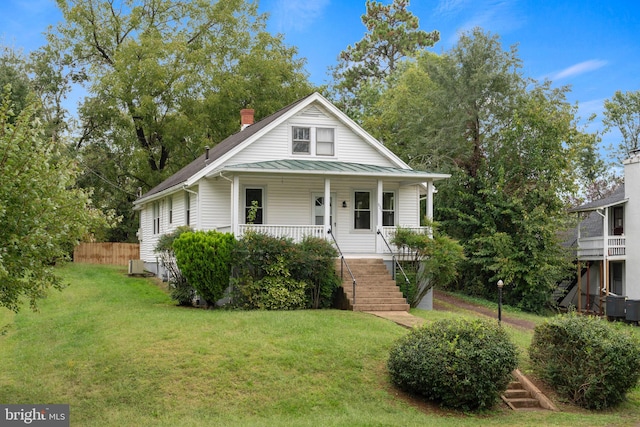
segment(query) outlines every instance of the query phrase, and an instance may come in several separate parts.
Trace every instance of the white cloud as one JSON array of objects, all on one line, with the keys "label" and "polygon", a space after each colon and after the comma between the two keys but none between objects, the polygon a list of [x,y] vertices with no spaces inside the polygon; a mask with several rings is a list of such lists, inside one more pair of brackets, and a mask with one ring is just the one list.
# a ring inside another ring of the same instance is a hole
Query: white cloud
[{"label": "white cloud", "polygon": [[599,60],[587,60],[589,61],[584,61],[566,68],[554,74],[552,80],[557,80],[565,78],[572,77],[592,71],[593,71],[607,65],[607,61]]},{"label": "white cloud", "polygon": [[443,14],[452,13],[456,13],[462,10],[465,6],[468,0],[441,0],[436,8],[436,13]]},{"label": "white cloud", "polygon": [[322,16],[324,10],[329,4],[331,0],[277,0],[276,6],[272,16],[276,23],[279,32],[285,32],[288,30],[302,31],[306,29],[312,28],[313,21]]}]

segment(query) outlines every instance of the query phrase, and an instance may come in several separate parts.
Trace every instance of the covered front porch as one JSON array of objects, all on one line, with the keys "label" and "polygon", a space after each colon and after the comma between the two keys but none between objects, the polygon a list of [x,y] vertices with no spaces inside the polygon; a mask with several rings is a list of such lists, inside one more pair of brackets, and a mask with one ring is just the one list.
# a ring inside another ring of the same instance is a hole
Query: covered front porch
[{"label": "covered front porch", "polygon": [[[432,218],[433,197],[435,192],[434,181],[448,176],[396,168],[335,162],[290,160],[292,161],[262,162],[229,166],[208,176],[211,187],[219,195],[227,185],[228,202],[230,207],[229,224],[209,226],[203,223],[203,228],[213,228],[223,231],[229,231],[240,237],[250,230],[300,241],[306,236],[312,236],[335,240],[336,244],[346,256],[389,256],[398,249],[387,245],[398,226],[426,231],[420,224],[421,217]],[[207,212],[209,202],[208,189],[201,187],[201,212]]]}]

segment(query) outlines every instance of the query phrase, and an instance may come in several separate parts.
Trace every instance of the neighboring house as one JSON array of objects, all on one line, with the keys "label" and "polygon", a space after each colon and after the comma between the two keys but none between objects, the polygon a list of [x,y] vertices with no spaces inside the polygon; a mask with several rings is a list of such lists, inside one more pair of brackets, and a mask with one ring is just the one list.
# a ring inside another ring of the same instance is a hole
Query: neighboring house
[{"label": "neighboring house", "polygon": [[[435,181],[446,179],[449,175],[414,170],[318,93],[314,93],[253,124],[253,110],[241,110],[242,130],[209,149],[194,161],[135,201],[135,209],[140,211],[140,255],[148,270],[159,272],[154,248],[160,236],[182,225],[188,225],[197,230],[215,230],[234,233],[239,238],[249,229],[298,240],[309,234],[332,239],[330,231],[345,257],[391,258],[383,239],[399,225],[414,228],[420,227],[421,200],[426,204],[426,215],[431,217]],[[256,206],[255,218],[250,225],[248,218],[252,205]]]},{"label": "neighboring house", "polygon": [[613,193],[604,199],[588,203],[570,210],[586,216],[580,223],[575,237],[577,244],[577,261],[576,276],[582,280],[575,280],[560,304],[564,307],[574,306],[580,311],[588,311],[605,315],[605,303],[607,296],[624,296],[631,300],[640,300],[640,223],[640,151],[634,151],[624,163],[624,184],[620,185]]}]

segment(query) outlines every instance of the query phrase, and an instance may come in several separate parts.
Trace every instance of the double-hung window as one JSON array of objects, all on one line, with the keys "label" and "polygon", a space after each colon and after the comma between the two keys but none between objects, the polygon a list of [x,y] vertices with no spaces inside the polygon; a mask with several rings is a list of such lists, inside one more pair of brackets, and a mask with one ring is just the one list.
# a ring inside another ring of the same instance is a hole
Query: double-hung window
[{"label": "double-hung window", "polygon": [[173,222],[173,196],[169,196],[168,199],[168,220],[169,224],[172,224]]},{"label": "double-hung window", "polygon": [[263,224],[263,188],[245,188],[245,224]]},{"label": "double-hung window", "polygon": [[185,224],[190,226],[191,200],[190,194],[189,192],[185,192]]},{"label": "double-hung window", "polygon": [[334,156],[334,128],[316,128],[316,155]]},{"label": "double-hung window", "polygon": [[356,191],[354,194],[354,229],[359,230],[371,230],[371,193],[364,191]]},{"label": "double-hung window", "polygon": [[153,215],[153,234],[159,234],[160,232],[160,202],[154,202],[152,207]]},{"label": "double-hung window", "polygon": [[395,192],[383,192],[382,203],[382,226],[395,226]]},{"label": "double-hung window", "polygon": [[335,156],[335,129],[327,127],[314,127],[294,126],[292,129],[292,154],[297,155],[328,156]]},{"label": "double-hung window", "polygon": [[307,127],[293,127],[293,140],[292,150],[294,154],[311,154],[311,128]]}]

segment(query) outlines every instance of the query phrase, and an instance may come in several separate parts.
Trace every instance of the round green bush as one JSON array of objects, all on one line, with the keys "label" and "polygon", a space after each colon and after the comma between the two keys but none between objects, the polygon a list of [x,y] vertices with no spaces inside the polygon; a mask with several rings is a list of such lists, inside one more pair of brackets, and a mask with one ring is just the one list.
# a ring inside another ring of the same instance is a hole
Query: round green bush
[{"label": "round green bush", "polygon": [[470,410],[489,408],[496,402],[511,380],[511,373],[517,366],[517,349],[506,333],[496,322],[484,320],[443,320],[412,330],[409,334],[397,341],[391,350],[388,362],[388,370],[393,383],[404,390],[416,394],[421,395],[430,400],[439,401],[444,406],[455,409]]},{"label": "round green bush", "polygon": [[535,372],[561,395],[579,406],[590,409],[602,409],[614,406],[624,400],[627,391],[637,384],[640,374],[640,342],[629,330],[627,325],[611,323],[601,318],[571,313],[557,316],[536,327],[529,351],[529,355]]}]

